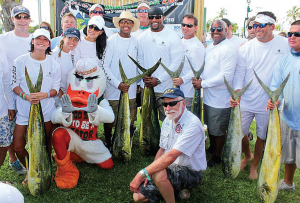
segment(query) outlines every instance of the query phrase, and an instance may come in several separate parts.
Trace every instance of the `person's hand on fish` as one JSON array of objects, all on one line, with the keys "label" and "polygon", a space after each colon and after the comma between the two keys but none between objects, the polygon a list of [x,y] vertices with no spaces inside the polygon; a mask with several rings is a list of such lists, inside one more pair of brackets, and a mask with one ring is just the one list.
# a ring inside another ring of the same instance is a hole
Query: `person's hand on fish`
[{"label": "person's hand on fish", "polygon": [[158,79],[153,77],[144,76],[143,79],[144,82],[147,88],[148,86],[149,88],[154,87],[158,85]]},{"label": "person's hand on fish", "polygon": [[[273,110],[275,107],[272,102],[271,99],[269,99],[266,107],[266,111],[268,111],[268,109]],[[279,106],[280,102],[281,101],[277,100],[276,105],[277,106]]]},{"label": "person's hand on fish", "polygon": [[180,77],[173,79],[173,86],[179,87],[183,82],[183,79]]},{"label": "person's hand on fish", "polygon": [[202,82],[201,78],[197,79],[194,77],[193,76],[192,82],[194,89],[199,89],[203,86],[201,86],[201,80]]},{"label": "person's hand on fish", "polygon": [[126,83],[121,82],[118,87],[118,89],[125,93],[127,93],[129,89],[130,85],[124,84]]}]

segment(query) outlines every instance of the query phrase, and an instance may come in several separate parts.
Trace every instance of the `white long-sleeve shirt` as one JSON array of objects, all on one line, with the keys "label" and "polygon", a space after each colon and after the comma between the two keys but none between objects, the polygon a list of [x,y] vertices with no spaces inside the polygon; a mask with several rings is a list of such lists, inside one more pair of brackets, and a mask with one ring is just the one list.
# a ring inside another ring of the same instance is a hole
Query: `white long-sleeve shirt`
[{"label": "white long-sleeve shirt", "polygon": [[[104,98],[108,100],[119,100],[121,90],[117,89],[122,80],[119,68],[119,61],[121,61],[122,66],[126,76],[129,79],[135,77],[137,74],[137,68],[135,64],[131,60],[128,56],[129,55],[137,61],[137,57],[138,47],[137,40],[135,37],[125,38],[121,37],[119,34],[115,34],[108,39],[107,44],[106,51],[103,68],[107,77],[107,85],[104,94]],[[131,84],[128,92],[130,100],[136,98],[136,91],[137,87],[136,83]]]},{"label": "white long-sleeve shirt", "polygon": [[[172,71],[176,71],[179,67],[184,55],[183,52],[183,46],[179,37],[175,32],[167,27],[164,27],[162,31],[158,32],[152,32],[150,28],[144,32],[139,36],[138,41],[138,58],[139,62],[144,69],[149,69],[157,63],[160,58],[162,59],[162,63],[168,68]],[[152,75],[152,77],[158,78],[162,83],[154,87],[154,91],[158,93],[162,93],[168,88],[172,87],[173,85],[171,78],[161,65],[157,69]],[[143,87],[145,83],[141,82],[141,86]]]},{"label": "white long-sleeve shirt", "polygon": [[232,86],[232,83],[236,66],[237,60],[237,53],[232,44],[232,43],[225,39],[217,45],[210,44],[206,49],[205,66],[202,74],[201,75],[202,80],[201,84],[203,89],[203,103],[209,106],[216,108],[230,108],[230,94],[224,82],[224,75],[229,84]]},{"label": "white long-sleeve shirt", "polygon": [[189,59],[194,69],[197,71],[202,67],[205,57],[205,48],[201,42],[200,42],[196,36],[190,39],[182,39],[182,43],[184,48],[184,53],[187,58],[185,58],[185,61],[184,66],[180,75],[181,79],[182,78],[183,82],[180,86],[180,88],[184,93],[185,97],[193,97],[194,91],[194,89],[192,83],[192,79],[194,76],[193,72],[188,61],[188,59]]},{"label": "white long-sleeve shirt", "polygon": [[275,65],[278,59],[282,57],[285,54],[289,53],[290,49],[287,39],[277,35],[274,35],[274,38],[270,41],[266,43],[261,42],[257,40],[257,38],[247,42],[239,48],[238,55],[239,58],[234,78],[234,89],[241,89],[245,86],[252,80],[253,80],[250,86],[244,93],[241,98],[240,105],[242,109],[256,113],[265,112],[266,105],[269,97],[265,91],[258,82],[258,81],[255,77],[254,70],[258,76],[266,86],[270,86]]}]

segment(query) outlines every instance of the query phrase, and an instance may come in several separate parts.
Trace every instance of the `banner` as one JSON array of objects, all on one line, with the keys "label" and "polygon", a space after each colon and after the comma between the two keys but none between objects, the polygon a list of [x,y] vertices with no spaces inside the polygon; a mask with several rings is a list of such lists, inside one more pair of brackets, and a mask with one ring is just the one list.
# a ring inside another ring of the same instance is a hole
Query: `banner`
[{"label": "banner", "polygon": [[[165,16],[164,24],[169,27],[176,31],[181,37],[181,22],[184,15],[190,13],[194,13],[194,8],[195,0],[148,0],[150,6],[156,6],[160,7],[163,11]],[[79,30],[83,28],[87,25],[89,18],[89,8],[94,4],[92,3],[83,1],[65,0],[56,0],[56,23],[57,37],[62,33],[61,24],[61,20],[64,14],[68,12],[72,12],[76,16],[77,22],[77,27]],[[136,14],[136,10],[138,2],[130,4],[119,6],[105,5],[101,4],[104,9],[104,15],[105,25],[109,28],[114,28],[112,21],[112,17],[118,17],[122,11],[126,10]],[[113,32],[117,32],[116,28]]]}]

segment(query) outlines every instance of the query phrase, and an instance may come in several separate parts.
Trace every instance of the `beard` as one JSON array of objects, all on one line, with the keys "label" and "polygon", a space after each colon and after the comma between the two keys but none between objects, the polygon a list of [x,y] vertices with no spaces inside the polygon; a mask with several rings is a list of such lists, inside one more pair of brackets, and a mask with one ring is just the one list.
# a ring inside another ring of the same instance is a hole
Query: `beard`
[{"label": "beard", "polygon": [[182,112],[182,102],[180,102],[180,106],[178,111],[175,110],[165,111],[165,113],[168,119],[173,121],[174,120],[179,117],[179,116]]}]

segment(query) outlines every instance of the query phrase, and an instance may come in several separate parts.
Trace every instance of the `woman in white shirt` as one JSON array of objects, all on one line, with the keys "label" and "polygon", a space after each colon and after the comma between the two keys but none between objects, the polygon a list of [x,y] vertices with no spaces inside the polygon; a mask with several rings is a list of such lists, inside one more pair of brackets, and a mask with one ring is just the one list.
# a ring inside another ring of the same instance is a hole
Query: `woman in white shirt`
[{"label": "woman in white shirt", "polygon": [[87,36],[82,37],[80,42],[77,47],[74,51],[75,62],[79,60],[81,58],[96,58],[99,65],[102,68],[103,64],[102,60],[104,57],[106,45],[106,41],[107,39],[106,34],[104,30],[104,26],[105,24],[104,19],[100,16],[94,16],[88,21],[88,25],[85,29],[84,27],[83,33]]},{"label": "woman in white shirt", "polygon": [[[51,114],[55,109],[53,96],[57,95],[60,86],[61,74],[59,64],[49,56],[50,52],[50,35],[48,31],[44,29],[37,29],[33,34],[33,38],[31,41],[31,48],[30,52],[21,56],[14,60],[12,74],[12,88],[15,94],[19,96],[16,97],[16,108],[17,112],[16,117],[16,123],[14,133],[14,149],[19,159],[24,166],[25,164],[25,157],[29,155],[25,147],[26,143],[25,136],[27,128],[30,110],[31,105],[41,103],[45,126],[46,136],[49,152],[51,149],[51,142],[52,124],[50,120]],[[40,92],[34,93],[30,93],[26,80],[25,73],[26,68],[33,85],[36,85],[41,66],[43,71],[43,78]],[[26,183],[26,178],[24,182]]]}]

